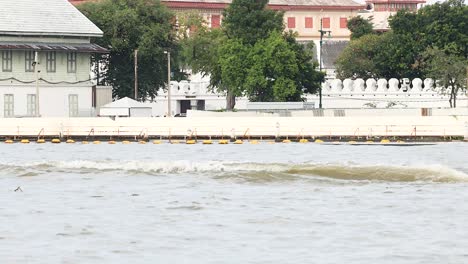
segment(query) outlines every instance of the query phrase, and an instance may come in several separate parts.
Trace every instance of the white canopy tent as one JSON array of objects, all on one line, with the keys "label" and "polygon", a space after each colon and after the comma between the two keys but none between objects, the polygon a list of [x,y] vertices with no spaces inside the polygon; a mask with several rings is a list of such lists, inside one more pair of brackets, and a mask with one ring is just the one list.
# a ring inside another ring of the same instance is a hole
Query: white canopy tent
[{"label": "white canopy tent", "polygon": [[150,117],[152,114],[152,108],[146,104],[138,102],[130,98],[126,97],[105,105],[100,108],[100,116],[113,116],[134,117]]}]

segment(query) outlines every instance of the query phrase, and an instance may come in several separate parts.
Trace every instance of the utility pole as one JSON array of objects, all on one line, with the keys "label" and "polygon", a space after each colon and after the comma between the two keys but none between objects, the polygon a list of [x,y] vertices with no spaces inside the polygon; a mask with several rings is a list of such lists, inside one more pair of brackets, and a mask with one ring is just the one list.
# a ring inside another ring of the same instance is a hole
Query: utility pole
[{"label": "utility pole", "polygon": [[167,85],[168,103],[168,117],[171,117],[171,89],[170,85],[171,75],[170,57],[170,51],[164,51],[165,54],[167,54],[167,66],[168,70],[167,74],[168,74],[167,81]]},{"label": "utility pole", "polygon": [[[319,29],[320,35],[320,46],[319,51],[320,55],[319,63],[319,67],[320,73],[322,70],[322,53],[323,37],[327,32],[329,37],[330,37],[331,31],[324,31],[323,28],[323,19],[321,16],[320,21],[320,31]],[[319,90],[319,107],[321,110],[322,106],[322,87],[320,87]]]},{"label": "utility pole", "polygon": [[39,55],[38,51],[35,51],[34,54],[34,58],[33,67],[35,74],[35,86],[36,90],[35,109],[35,113],[36,117],[40,117],[39,99],[39,95],[38,76],[39,72],[38,68],[39,60]]},{"label": "utility pole", "polygon": [[137,48],[134,52],[134,72],[135,76],[134,85],[134,99],[137,100],[138,100],[138,50]]}]

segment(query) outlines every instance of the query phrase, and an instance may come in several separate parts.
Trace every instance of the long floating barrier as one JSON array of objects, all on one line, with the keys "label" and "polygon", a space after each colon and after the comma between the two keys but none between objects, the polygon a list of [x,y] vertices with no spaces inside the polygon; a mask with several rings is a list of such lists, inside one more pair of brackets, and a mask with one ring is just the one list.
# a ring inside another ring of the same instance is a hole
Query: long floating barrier
[{"label": "long floating barrier", "polygon": [[[434,142],[415,142],[399,140],[392,141],[388,139],[383,139],[379,141],[374,141],[370,140],[362,141],[353,140],[345,141],[328,141],[326,142],[320,139],[315,139],[312,143],[323,145],[342,145],[365,146],[419,146],[434,145],[438,143]],[[246,141],[244,141],[250,144],[260,144],[262,141],[268,144],[283,143],[298,143],[303,144],[312,142],[307,139],[292,140],[288,139],[278,140],[266,140],[264,141],[254,139]],[[154,140],[152,141],[140,140],[135,142],[139,144],[146,144],[150,142],[157,145],[166,143],[173,144],[180,144],[181,140]],[[197,144],[210,145],[215,143],[213,140],[209,139],[198,141],[194,139],[188,139],[182,142],[188,145],[193,145]],[[16,142],[24,144],[34,143],[41,144],[47,143],[45,139],[38,139],[35,141],[31,141],[28,139],[22,139]],[[230,143],[230,140],[226,139],[220,139],[216,142],[221,145],[226,145]],[[63,142],[58,138],[52,138],[49,143],[58,144]],[[243,139],[236,139],[231,143],[238,145],[244,144]],[[111,145],[119,143],[118,141],[114,140],[102,141]],[[16,140],[7,139],[3,142],[6,144],[14,144]],[[71,144],[75,143],[75,140],[71,139],[67,139],[64,143]],[[132,141],[122,139],[121,144],[131,144]],[[92,144],[101,144],[101,140],[90,141]],[[89,144],[90,142],[84,140],[80,144]]]}]

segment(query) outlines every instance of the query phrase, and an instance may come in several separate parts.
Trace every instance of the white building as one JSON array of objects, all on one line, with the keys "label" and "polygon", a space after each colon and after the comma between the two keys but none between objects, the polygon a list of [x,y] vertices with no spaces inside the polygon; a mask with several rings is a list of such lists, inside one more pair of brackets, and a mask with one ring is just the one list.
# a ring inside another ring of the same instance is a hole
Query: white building
[{"label": "white building", "polygon": [[92,53],[104,53],[108,50],[90,42],[90,38],[103,36],[103,32],[66,0],[0,0],[0,117],[40,116],[44,117],[87,116],[93,115],[96,99],[96,90],[90,77],[90,61]]}]

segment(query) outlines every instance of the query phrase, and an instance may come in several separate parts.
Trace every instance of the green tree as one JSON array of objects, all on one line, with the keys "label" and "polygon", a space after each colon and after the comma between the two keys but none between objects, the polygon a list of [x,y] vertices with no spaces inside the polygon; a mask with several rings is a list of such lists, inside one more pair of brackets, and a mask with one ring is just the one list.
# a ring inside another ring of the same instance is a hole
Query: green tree
[{"label": "green tree", "polygon": [[442,88],[442,92],[450,94],[449,100],[450,106],[455,108],[457,96],[460,90],[466,91],[467,87],[467,80],[468,60],[460,56],[450,53],[445,52],[437,48],[428,48],[424,53],[424,57],[426,62],[425,69],[428,77],[435,79]]},{"label": "green tree", "polygon": [[392,31],[391,31],[379,36],[379,41],[374,50],[375,52],[372,59],[375,64],[375,73],[376,77],[389,79],[394,78],[400,79],[403,78],[413,78],[422,77],[421,54],[421,47],[417,44],[412,36],[408,35],[400,35],[396,34]]},{"label": "green tree", "polygon": [[366,78],[424,78],[429,71],[424,69],[428,64],[424,65],[424,52],[429,48],[437,48],[443,50],[448,55],[467,58],[468,40],[468,7],[464,4],[464,0],[449,0],[445,2],[423,7],[416,13],[403,9],[389,19],[391,30],[381,35],[374,37],[365,36],[358,38],[353,38],[348,46],[339,57],[337,61],[338,77],[343,78],[357,77]]},{"label": "green tree", "polygon": [[381,36],[375,35],[371,35],[366,35],[352,41],[350,43],[343,51],[338,58],[336,62],[336,67],[337,77],[341,79],[350,78],[376,78],[380,76],[374,58],[378,52],[381,40]]},{"label": "green tree", "polygon": [[223,23],[224,31],[228,38],[236,38],[241,40],[245,44],[253,45],[259,40],[268,38],[269,34],[274,31],[282,32],[284,29],[283,12],[267,9],[268,0],[233,0],[223,13],[224,18]]},{"label": "green tree", "polygon": [[373,26],[371,21],[360,16],[356,16],[348,20],[347,25],[348,28],[351,32],[351,39],[356,39],[369,34],[373,34]]},{"label": "green tree", "polygon": [[295,94],[299,92],[296,88],[295,78],[299,70],[296,56],[294,50],[290,48],[289,44],[279,32],[274,32],[266,39],[258,41],[250,51],[249,58],[249,66],[246,79],[242,84],[246,93],[251,101],[261,101],[265,102],[272,101],[286,101]]},{"label": "green tree", "polygon": [[437,3],[423,7],[416,13],[412,13],[407,10],[402,10],[390,19],[390,25],[393,31],[399,35],[408,35],[413,36],[415,45],[419,45],[421,48],[420,53],[424,52],[427,47],[435,47],[446,50],[449,47],[451,53],[468,58],[468,7],[463,0],[448,0],[441,3]]},{"label": "green tree", "polygon": [[200,72],[210,75],[211,81],[210,86],[227,94],[227,109],[232,109],[235,104],[235,97],[243,95],[248,96],[251,101],[298,101],[303,100],[303,94],[316,92],[325,75],[315,70],[317,63],[312,61],[313,56],[313,43],[307,46],[297,43],[293,32],[284,32],[283,13],[270,10],[266,8],[267,1],[241,0],[234,0],[224,13],[225,17],[221,30],[210,31],[204,28],[190,36],[184,44],[184,54],[187,54],[187,62],[194,72]]},{"label": "green tree", "polygon": [[[139,67],[138,76],[139,81],[138,92],[139,99],[144,100],[148,98],[152,99],[157,95],[157,91],[160,87],[164,87],[167,80],[167,58],[163,52],[169,50],[175,59],[179,50],[175,31],[172,23],[174,15],[163,5],[157,0],[104,0],[97,2],[90,2],[80,5],[79,9],[104,32],[104,37],[94,41],[99,44],[110,49],[110,53],[106,57],[106,68],[103,74],[104,81],[113,86],[113,96],[120,98],[127,96],[134,97],[134,50],[139,49],[138,63]],[[172,63],[174,71],[178,73],[176,63]]]}]

